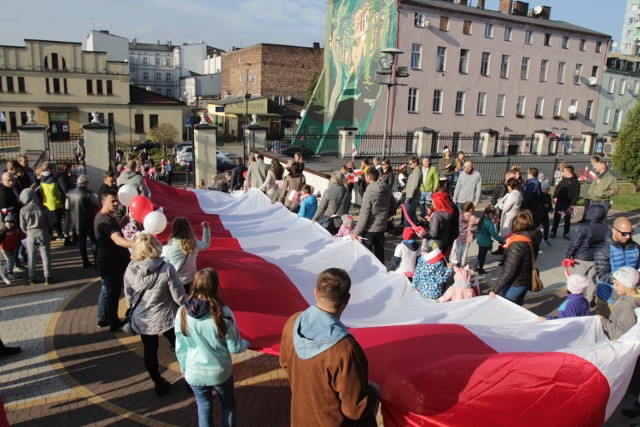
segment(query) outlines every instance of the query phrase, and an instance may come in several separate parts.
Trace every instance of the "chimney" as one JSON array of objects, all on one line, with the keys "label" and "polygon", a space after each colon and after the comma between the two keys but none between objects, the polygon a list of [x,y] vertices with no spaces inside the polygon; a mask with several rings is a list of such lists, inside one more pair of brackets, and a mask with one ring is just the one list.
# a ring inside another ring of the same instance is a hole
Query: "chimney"
[{"label": "chimney", "polygon": [[478,0],[477,7],[479,9],[484,10],[485,8],[485,0]]},{"label": "chimney", "polygon": [[499,11],[510,15],[513,7],[513,0],[500,0],[499,7]]},{"label": "chimney", "polygon": [[527,16],[528,11],[529,7],[529,3],[524,2],[520,1],[515,1],[513,6],[512,15],[519,16]]},{"label": "chimney", "polygon": [[540,18],[549,20],[550,19],[551,11],[551,7],[547,6],[542,6],[542,13],[540,14]]},{"label": "chimney", "polygon": [[469,5],[468,4],[468,0],[454,0],[454,3],[465,6]]},{"label": "chimney", "polygon": [[314,42],[313,44],[313,48],[316,49],[320,49],[320,43],[318,42]]}]

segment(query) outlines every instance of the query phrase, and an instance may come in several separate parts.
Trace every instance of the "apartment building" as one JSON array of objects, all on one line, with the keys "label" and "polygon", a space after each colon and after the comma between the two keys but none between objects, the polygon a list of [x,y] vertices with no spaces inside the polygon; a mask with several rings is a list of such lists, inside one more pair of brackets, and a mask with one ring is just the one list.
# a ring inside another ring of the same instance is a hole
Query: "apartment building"
[{"label": "apartment building", "polygon": [[624,55],[638,56],[638,44],[640,40],[640,0],[627,0],[625,14],[620,42],[620,52]]}]

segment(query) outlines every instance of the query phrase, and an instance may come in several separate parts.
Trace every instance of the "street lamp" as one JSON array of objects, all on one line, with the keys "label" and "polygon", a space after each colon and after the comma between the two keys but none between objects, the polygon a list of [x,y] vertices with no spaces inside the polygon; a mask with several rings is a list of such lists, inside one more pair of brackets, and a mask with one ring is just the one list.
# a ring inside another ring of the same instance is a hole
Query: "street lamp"
[{"label": "street lamp", "polygon": [[[379,61],[379,67],[376,73],[381,76],[386,76],[386,81],[378,82],[380,84],[385,84],[388,88],[386,104],[385,117],[384,132],[382,152],[382,157],[385,157],[388,137],[388,123],[389,119],[390,97],[391,87],[399,85],[397,82],[397,77],[409,77],[406,67],[399,67],[394,70],[395,56],[403,53],[404,52],[396,48],[386,48],[380,51],[384,56],[381,57]],[[391,148],[389,145],[389,153],[391,153]]]},{"label": "street lamp", "polygon": [[248,101],[252,95],[249,92],[249,74],[250,68],[252,64],[250,63],[245,63],[242,65],[246,67],[246,75],[244,81],[244,108],[245,106],[244,115],[243,138],[243,153],[242,158],[244,163],[246,159],[246,127],[248,124]]}]

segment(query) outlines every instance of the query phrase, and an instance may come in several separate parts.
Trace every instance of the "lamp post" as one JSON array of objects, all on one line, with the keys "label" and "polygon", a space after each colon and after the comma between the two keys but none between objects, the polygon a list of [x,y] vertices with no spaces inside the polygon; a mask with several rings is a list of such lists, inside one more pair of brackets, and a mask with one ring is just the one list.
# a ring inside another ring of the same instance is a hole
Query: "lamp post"
[{"label": "lamp post", "polygon": [[[408,77],[408,73],[405,67],[398,67],[398,70],[394,69],[395,57],[404,52],[396,48],[386,48],[380,51],[383,55],[379,61],[379,67],[376,73],[381,76],[385,76],[387,81],[377,82],[380,84],[385,84],[388,89],[387,94],[385,114],[384,130],[382,152],[382,157],[385,157],[388,137],[388,130],[391,88],[398,85],[397,81],[397,77]],[[389,153],[391,152],[391,148],[389,145]]]},{"label": "lamp post", "polygon": [[242,65],[246,67],[246,73],[244,81],[244,122],[242,139],[243,141],[243,154],[242,156],[243,160],[243,164],[246,160],[246,127],[248,124],[248,101],[251,96],[249,92],[249,74],[250,68],[252,64],[250,63],[245,63]]}]

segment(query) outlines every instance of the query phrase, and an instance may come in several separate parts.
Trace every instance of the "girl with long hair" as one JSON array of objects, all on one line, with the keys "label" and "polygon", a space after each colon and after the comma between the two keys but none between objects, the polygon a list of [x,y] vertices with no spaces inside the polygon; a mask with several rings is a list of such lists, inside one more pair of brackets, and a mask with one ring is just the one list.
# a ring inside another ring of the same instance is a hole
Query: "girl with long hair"
[{"label": "girl with long hair", "polygon": [[177,217],[172,224],[172,233],[169,240],[162,250],[162,255],[167,262],[174,266],[184,286],[187,293],[189,293],[189,287],[195,276],[197,269],[196,265],[197,255],[199,251],[209,248],[211,239],[209,222],[201,222],[202,230],[202,241],[196,239],[192,228],[188,220],[183,217]]},{"label": "girl with long hair", "polygon": [[176,354],[183,376],[194,392],[198,410],[199,426],[213,426],[213,401],[212,390],[216,391],[222,407],[222,425],[228,427],[235,426],[235,403],[231,353],[241,353],[248,348],[249,343],[241,338],[233,313],[225,304],[220,294],[220,285],[217,272],[212,267],[196,272],[188,300],[178,311],[175,322],[176,338]]}]

